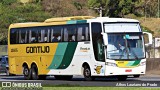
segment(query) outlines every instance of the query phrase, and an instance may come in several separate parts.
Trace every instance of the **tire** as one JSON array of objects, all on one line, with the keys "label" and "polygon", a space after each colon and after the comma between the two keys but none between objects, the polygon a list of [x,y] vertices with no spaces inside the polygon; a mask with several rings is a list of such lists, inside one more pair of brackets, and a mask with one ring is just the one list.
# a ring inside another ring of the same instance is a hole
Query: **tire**
[{"label": "tire", "polygon": [[126,81],[127,80],[127,76],[125,75],[121,75],[123,76],[119,76],[117,77],[118,81]]},{"label": "tire", "polygon": [[89,67],[90,66],[84,66],[83,74],[86,81],[91,81],[95,79],[95,78],[91,76],[91,71]]},{"label": "tire", "polygon": [[23,69],[24,79],[27,80],[31,80],[31,70],[28,70],[30,69],[26,66],[24,66]]},{"label": "tire", "polygon": [[33,80],[38,80],[39,78],[38,73],[38,69],[36,65],[32,65],[31,70],[31,75]]},{"label": "tire", "polygon": [[60,80],[71,80],[73,77],[73,75],[54,75],[55,79]]}]

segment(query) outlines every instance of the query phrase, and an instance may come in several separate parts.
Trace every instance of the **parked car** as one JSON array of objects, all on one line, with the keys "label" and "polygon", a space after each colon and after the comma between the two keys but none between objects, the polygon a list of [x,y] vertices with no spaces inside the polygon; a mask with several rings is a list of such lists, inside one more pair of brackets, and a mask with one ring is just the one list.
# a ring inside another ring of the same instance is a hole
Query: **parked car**
[{"label": "parked car", "polygon": [[8,56],[2,56],[0,63],[0,73],[6,73],[6,75],[9,75],[9,69],[8,60]]}]

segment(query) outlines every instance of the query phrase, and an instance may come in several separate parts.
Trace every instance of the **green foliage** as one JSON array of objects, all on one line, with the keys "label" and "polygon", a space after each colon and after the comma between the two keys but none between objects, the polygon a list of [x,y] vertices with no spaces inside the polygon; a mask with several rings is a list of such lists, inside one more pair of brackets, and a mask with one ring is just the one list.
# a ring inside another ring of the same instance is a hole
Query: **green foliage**
[{"label": "green foliage", "polygon": [[81,10],[82,9],[82,5],[78,2],[73,2],[74,6],[78,9],[76,10]]},{"label": "green foliage", "polygon": [[[0,19],[1,17],[0,21],[1,25],[0,26],[0,42],[3,41],[2,43],[5,43],[7,40],[7,32],[10,24],[14,23],[29,22],[35,22],[44,21],[46,19],[51,17],[52,16],[48,13],[43,11],[42,5],[39,3],[29,3],[24,5],[19,3],[11,2],[12,1],[16,1],[14,0],[1,0],[0,3]],[[4,3],[5,1],[5,5]]]},{"label": "green foliage", "polygon": [[11,5],[13,3],[17,2],[17,0],[0,0],[1,3],[5,5]]},{"label": "green foliage", "polygon": [[[123,16],[131,13],[131,14],[133,13],[138,15],[136,11],[136,8],[139,8],[139,5],[142,5],[141,0],[90,0],[88,1],[88,5],[89,7],[98,8],[99,8],[101,5],[103,9],[105,9],[103,12],[103,16],[118,17],[125,17]],[[140,4],[137,4],[138,3]]]},{"label": "green foliage", "polygon": [[153,34],[154,34],[154,32],[148,28],[143,26],[141,26],[142,31],[145,32],[149,32]]},{"label": "green foliage", "polygon": [[[109,6],[110,2],[114,1],[113,2],[115,1],[111,0],[88,0],[88,7],[93,9],[101,7],[105,9],[104,12],[106,13],[103,13],[103,17],[104,16],[108,13],[110,13],[108,11],[110,7],[109,8],[110,4]],[[96,12],[98,13],[97,9]]]}]

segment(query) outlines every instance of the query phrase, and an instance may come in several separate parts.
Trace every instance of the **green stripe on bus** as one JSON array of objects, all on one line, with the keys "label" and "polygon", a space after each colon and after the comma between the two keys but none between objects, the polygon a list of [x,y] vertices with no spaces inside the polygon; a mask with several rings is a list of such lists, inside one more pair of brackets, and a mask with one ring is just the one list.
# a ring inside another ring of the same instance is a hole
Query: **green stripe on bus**
[{"label": "green stripe on bus", "polygon": [[129,61],[127,65],[125,66],[132,66],[133,65],[135,61]]},{"label": "green stripe on bus", "polygon": [[132,66],[136,66],[140,64],[139,63],[142,61],[140,60],[136,60],[133,64]]},{"label": "green stripe on bus", "polygon": [[61,64],[66,50],[68,43],[68,42],[64,43],[59,43],[57,47],[56,52],[52,61],[52,62],[48,68],[49,69],[57,69]]},{"label": "green stripe on bus", "polygon": [[66,24],[73,24],[82,23],[86,23],[88,21],[84,20],[71,20],[66,22],[68,23]]},{"label": "green stripe on bus", "polygon": [[66,50],[64,55],[63,60],[59,68],[57,69],[66,69],[70,64],[72,60],[77,46],[78,42],[69,42]]}]

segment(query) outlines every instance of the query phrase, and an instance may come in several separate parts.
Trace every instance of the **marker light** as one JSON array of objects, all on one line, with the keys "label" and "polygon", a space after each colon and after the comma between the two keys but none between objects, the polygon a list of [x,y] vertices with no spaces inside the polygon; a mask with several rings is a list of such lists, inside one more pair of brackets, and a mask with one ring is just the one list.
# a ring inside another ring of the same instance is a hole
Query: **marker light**
[{"label": "marker light", "polygon": [[117,67],[116,63],[108,62],[106,62],[106,65],[109,66]]},{"label": "marker light", "polygon": [[140,66],[142,66],[146,65],[146,61],[142,62],[141,61]]}]

